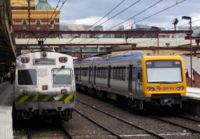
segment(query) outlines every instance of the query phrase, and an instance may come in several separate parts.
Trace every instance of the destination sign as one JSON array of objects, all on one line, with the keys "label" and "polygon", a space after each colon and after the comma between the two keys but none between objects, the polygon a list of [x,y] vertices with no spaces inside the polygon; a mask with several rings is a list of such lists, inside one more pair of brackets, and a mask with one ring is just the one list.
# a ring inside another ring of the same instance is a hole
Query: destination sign
[{"label": "destination sign", "polygon": [[55,59],[39,58],[41,59],[34,59],[33,63],[35,64],[33,65],[55,65]]}]

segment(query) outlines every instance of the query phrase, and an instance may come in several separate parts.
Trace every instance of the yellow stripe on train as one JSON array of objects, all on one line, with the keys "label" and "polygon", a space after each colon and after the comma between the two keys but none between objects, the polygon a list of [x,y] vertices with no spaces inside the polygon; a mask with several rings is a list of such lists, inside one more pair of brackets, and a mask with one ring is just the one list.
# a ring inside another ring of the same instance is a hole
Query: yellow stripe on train
[{"label": "yellow stripe on train", "polygon": [[58,101],[62,101],[63,103],[67,103],[73,101],[75,97],[75,94],[57,94],[55,95],[38,95],[40,96],[36,95],[20,95],[16,96],[15,101],[18,103],[33,102],[47,102]]},{"label": "yellow stripe on train", "polygon": [[64,99],[64,103],[66,103],[72,101],[74,98],[74,94],[72,94],[70,95]]},{"label": "yellow stripe on train", "polygon": [[22,103],[24,102],[30,97],[26,95],[24,96],[17,102]]}]

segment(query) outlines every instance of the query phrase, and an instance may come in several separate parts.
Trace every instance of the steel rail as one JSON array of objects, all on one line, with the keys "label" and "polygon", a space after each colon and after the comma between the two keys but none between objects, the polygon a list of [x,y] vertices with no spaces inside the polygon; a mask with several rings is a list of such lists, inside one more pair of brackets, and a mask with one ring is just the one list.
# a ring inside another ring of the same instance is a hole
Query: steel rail
[{"label": "steel rail", "polygon": [[183,128],[195,133],[199,133],[200,135],[200,131],[186,126],[176,123],[173,122],[165,119],[160,118],[156,116],[149,116],[150,118],[158,120],[172,125]]},{"label": "steel rail", "polygon": [[62,125],[60,127],[61,129],[64,133],[69,139],[73,139],[72,135],[64,128],[63,123],[61,123]]},{"label": "steel rail", "polygon": [[200,123],[200,119],[194,118],[190,116],[183,115],[179,114],[173,114],[174,116],[179,117],[184,119],[189,120]]},{"label": "steel rail", "polygon": [[119,139],[123,139],[123,137],[117,134],[111,130],[98,123],[84,114],[78,110],[76,109],[73,110],[85,118],[90,121],[104,130],[110,133],[115,136]]},{"label": "steel rail", "polygon": [[161,139],[167,139],[167,138],[161,135],[160,135],[157,133],[151,130],[147,129],[144,128],[131,122],[124,119],[119,118],[119,117],[104,111],[100,110],[94,106],[89,105],[79,100],[76,101],[91,108],[95,110],[105,114],[120,121],[125,123],[129,125],[144,131],[148,133],[149,134]]}]

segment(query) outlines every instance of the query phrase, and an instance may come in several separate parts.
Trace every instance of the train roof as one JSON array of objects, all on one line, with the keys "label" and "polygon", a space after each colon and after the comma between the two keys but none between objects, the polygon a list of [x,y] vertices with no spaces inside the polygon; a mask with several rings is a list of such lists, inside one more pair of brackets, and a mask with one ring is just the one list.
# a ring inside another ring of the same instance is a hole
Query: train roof
[{"label": "train roof", "polygon": [[25,56],[30,56],[39,54],[45,52],[48,54],[53,54],[58,55],[62,56],[60,55],[65,56],[69,57],[67,58],[72,58],[72,56],[65,54],[56,52],[44,51],[38,51],[40,52],[35,52],[23,54],[16,57],[19,58]]},{"label": "train roof", "polygon": [[164,60],[182,60],[183,59],[182,56],[176,55],[152,55],[154,56],[151,55],[149,56],[144,56],[144,60],[159,60],[157,59]]},{"label": "train roof", "polygon": [[144,54],[141,52],[127,52],[129,53],[124,53],[124,55],[118,55],[120,54],[114,55],[111,56],[113,57],[109,57],[108,60],[109,61],[121,61],[126,60],[137,59],[141,59]]}]

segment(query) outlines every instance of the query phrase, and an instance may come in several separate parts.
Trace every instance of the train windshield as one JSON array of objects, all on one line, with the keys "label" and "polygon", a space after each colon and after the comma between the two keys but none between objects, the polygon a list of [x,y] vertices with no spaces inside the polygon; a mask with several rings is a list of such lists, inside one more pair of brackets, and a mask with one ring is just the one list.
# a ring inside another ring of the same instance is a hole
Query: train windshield
[{"label": "train windshield", "polygon": [[182,82],[181,61],[176,61],[172,60],[174,61],[148,61],[146,62],[147,72],[147,79],[148,83],[178,83]]},{"label": "train windshield", "polygon": [[37,81],[36,70],[34,69],[30,69],[26,70],[18,70],[18,84],[21,85],[36,85]]},{"label": "train windshield", "polygon": [[53,76],[53,84],[56,85],[62,85],[71,84],[72,82],[72,73],[71,69],[57,68],[56,68],[52,70]]}]

